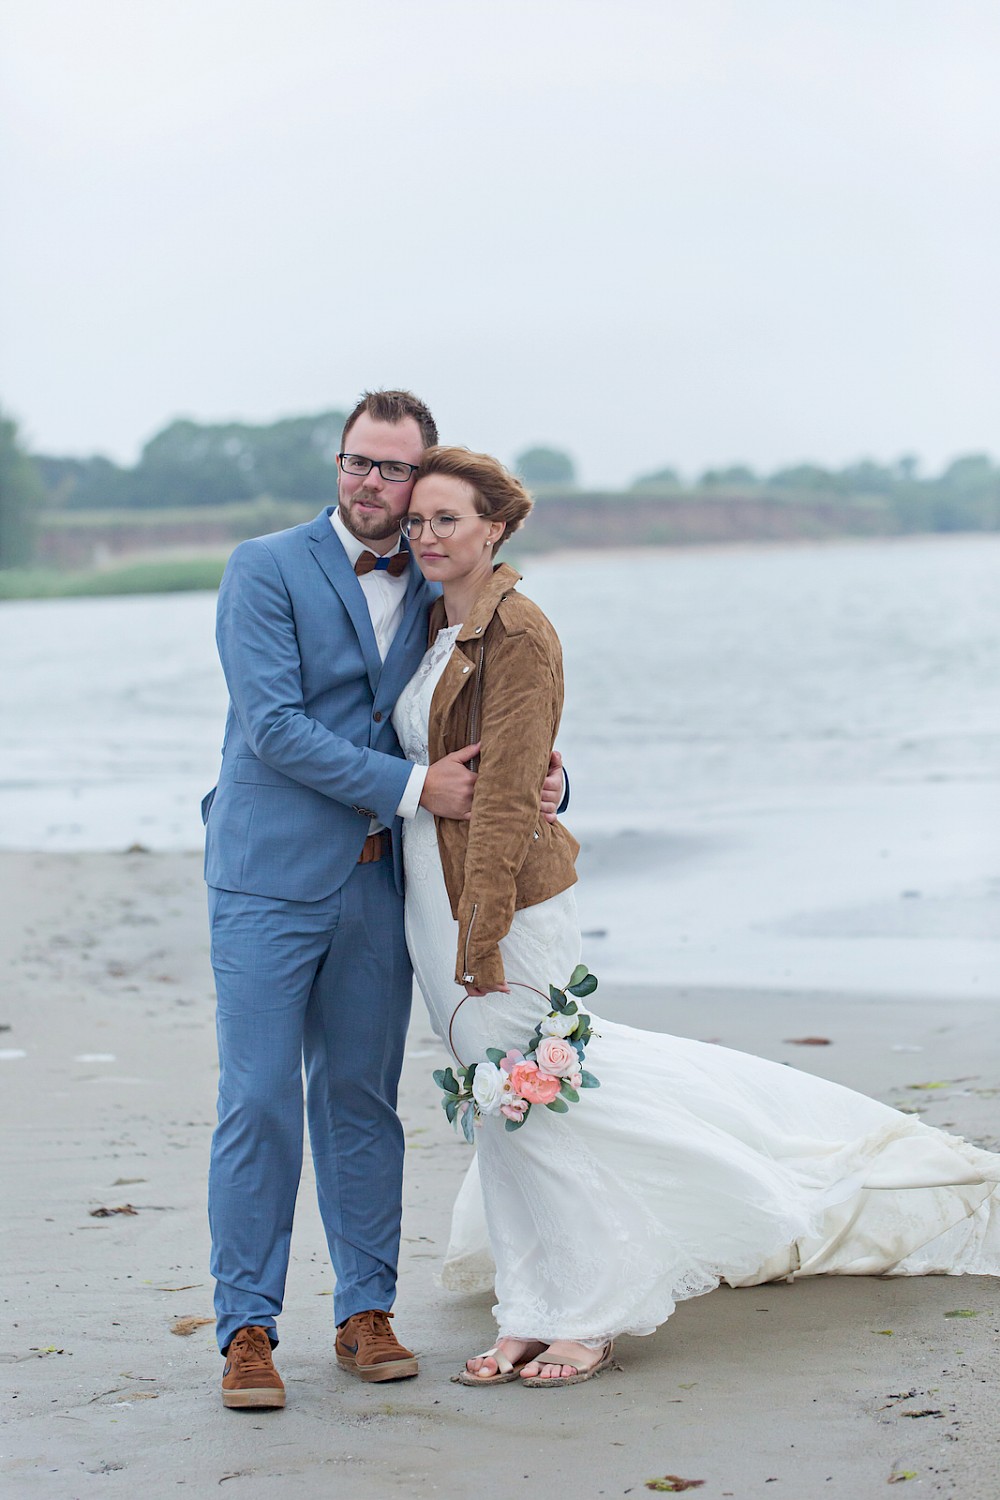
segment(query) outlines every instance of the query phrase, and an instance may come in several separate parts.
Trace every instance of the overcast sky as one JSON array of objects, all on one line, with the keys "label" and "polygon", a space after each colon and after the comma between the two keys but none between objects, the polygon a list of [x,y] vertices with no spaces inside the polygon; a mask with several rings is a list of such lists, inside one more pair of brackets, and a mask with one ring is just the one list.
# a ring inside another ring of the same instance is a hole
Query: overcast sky
[{"label": "overcast sky", "polygon": [[617,484],[669,462],[688,472],[741,458],[765,470],[806,457],[831,464],[917,452],[931,471],[960,451],[1000,451],[1000,4],[992,0],[181,0],[0,0],[1,399],[39,451],[107,454],[127,462],[170,417],[266,419],[348,405],[365,386],[410,385],[433,406],[444,437],[511,457],[535,441],[568,449],[586,485]]}]

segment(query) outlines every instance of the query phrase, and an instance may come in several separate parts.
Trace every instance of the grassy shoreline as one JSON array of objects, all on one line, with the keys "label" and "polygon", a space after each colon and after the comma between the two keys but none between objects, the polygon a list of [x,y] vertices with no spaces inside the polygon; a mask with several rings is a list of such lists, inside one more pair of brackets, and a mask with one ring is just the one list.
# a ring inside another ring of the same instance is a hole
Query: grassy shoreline
[{"label": "grassy shoreline", "polygon": [[0,571],[0,601],[158,593],[217,589],[227,560],[224,555],[199,556],[136,560],[96,570],[68,572],[51,568],[8,569]]}]

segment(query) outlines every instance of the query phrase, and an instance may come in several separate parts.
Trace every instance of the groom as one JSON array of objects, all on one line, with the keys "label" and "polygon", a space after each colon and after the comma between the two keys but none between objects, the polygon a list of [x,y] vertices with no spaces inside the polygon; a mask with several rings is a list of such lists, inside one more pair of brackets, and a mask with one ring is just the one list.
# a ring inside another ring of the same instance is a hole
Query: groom
[{"label": "groom", "polygon": [[[301,1066],[305,1063],[307,1112],[320,1209],[335,1274],[336,1361],[364,1381],[395,1380],[417,1374],[417,1357],[397,1340],[390,1324],[399,1247],[403,1137],[395,1106],[413,983],[403,930],[400,820],[423,806],[439,817],[469,818],[476,775],[467,766],[477,747],[469,746],[424,769],[403,760],[391,722],[392,706],[427,648],[427,611],[435,595],[401,544],[398,521],[406,512],[423,449],[438,442],[429,408],[407,391],[367,392],[346,421],[338,463],[338,503],[309,524],[242,543],[232,555],[219,592],[217,639],[230,697],[219,783],[203,804],[220,1068],[218,1115],[208,1178],[218,1340],[226,1361],[222,1384],[226,1407],[284,1406],[284,1387],[271,1359],[282,1302],[302,1153]],[[553,818],[561,775],[547,780],[543,809]]]}]

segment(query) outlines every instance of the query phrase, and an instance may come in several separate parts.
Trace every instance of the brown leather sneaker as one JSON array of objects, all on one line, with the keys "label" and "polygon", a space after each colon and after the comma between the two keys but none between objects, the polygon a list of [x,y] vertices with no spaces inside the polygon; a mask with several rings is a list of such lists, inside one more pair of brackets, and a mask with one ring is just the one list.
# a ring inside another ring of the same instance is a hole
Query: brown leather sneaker
[{"label": "brown leather sneaker", "polygon": [[389,1323],[392,1314],[379,1310],[368,1310],[354,1315],[338,1330],[336,1340],[336,1357],[340,1367],[366,1381],[390,1381],[412,1377],[418,1374],[418,1358],[398,1341]]},{"label": "brown leather sneaker", "polygon": [[222,1382],[223,1406],[230,1408],[280,1408],[285,1406],[285,1387],[273,1364],[271,1347],[267,1332],[263,1327],[254,1326],[241,1329],[235,1334],[228,1348]]}]

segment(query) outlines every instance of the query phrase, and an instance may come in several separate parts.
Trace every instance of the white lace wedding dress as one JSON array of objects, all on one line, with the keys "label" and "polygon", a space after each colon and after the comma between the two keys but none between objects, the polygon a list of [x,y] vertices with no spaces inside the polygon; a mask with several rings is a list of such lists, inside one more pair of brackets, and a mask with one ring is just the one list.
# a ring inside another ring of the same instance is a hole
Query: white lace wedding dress
[{"label": "white lace wedding dress", "polygon": [[[669,1316],[678,1300],[706,1292],[722,1281],[744,1285],[801,1274],[1000,1274],[1000,1158],[853,1091],[791,1068],[717,1046],[595,1019],[586,1065],[601,1081],[564,1115],[535,1107],[521,1129],[507,1133],[502,1116],[489,1117],[476,1131],[477,1152],[455,1204],[443,1284],[457,1291],[496,1288],[499,1334],[597,1343],[621,1333],[648,1334]],[[433,817],[423,809],[404,825],[407,941],[435,1032],[447,1043],[449,1022],[463,992],[454,980],[457,933],[443,880]],[[516,914],[510,934],[500,944],[507,976],[546,992],[549,981],[564,985],[579,959],[579,932],[572,890]],[[479,1060],[488,1046],[524,1048],[546,1006],[523,988],[465,1002],[455,1022],[454,1043],[461,1061]],[[430,699],[458,634],[456,627],[442,630],[398,702],[392,719],[407,758],[427,764]]]}]

